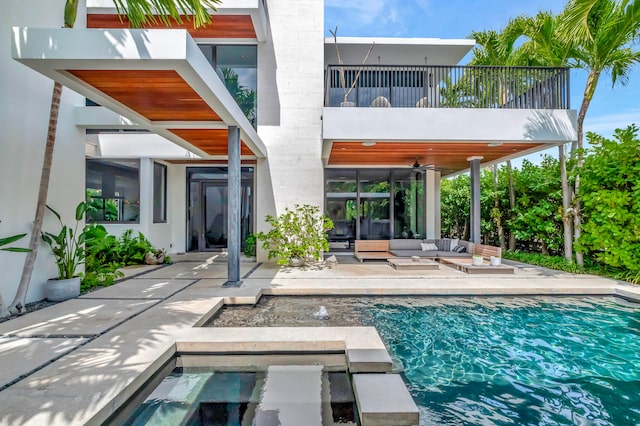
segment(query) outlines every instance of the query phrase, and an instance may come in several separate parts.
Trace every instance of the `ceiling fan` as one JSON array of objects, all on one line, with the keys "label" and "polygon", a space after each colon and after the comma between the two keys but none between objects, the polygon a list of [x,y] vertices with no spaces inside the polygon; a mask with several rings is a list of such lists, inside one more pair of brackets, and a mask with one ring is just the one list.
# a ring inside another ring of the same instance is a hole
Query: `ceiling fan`
[{"label": "ceiling fan", "polygon": [[412,165],[413,170],[417,171],[434,170],[438,170],[438,168],[434,165],[421,165],[419,161],[418,157],[415,157],[415,161]]}]

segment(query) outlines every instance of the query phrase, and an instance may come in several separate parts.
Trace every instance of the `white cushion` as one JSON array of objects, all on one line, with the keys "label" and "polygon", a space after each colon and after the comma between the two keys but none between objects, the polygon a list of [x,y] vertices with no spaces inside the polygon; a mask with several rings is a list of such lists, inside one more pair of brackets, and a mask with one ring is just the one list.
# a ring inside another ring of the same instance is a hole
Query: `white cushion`
[{"label": "white cushion", "polygon": [[450,242],[450,246],[449,251],[453,251],[453,249],[457,246],[458,246],[460,240],[458,239],[451,239]]},{"label": "white cushion", "polygon": [[420,244],[422,251],[437,251],[438,249],[435,243],[420,243]]}]

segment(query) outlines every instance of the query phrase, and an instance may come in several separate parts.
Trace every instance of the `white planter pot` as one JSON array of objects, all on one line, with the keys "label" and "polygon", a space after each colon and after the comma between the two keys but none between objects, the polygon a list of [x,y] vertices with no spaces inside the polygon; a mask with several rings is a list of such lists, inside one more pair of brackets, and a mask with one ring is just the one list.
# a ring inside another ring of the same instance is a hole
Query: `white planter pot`
[{"label": "white planter pot", "polygon": [[52,279],[48,280],[45,289],[45,295],[48,300],[56,302],[62,301],[77,297],[80,295],[80,277],[75,277],[70,279]]},{"label": "white planter pot", "polygon": [[491,256],[490,259],[490,264],[493,266],[497,266],[501,265],[501,258],[496,256]]},{"label": "white planter pot", "polygon": [[298,258],[291,258],[289,261],[290,266],[295,267],[299,267],[303,265],[304,265],[305,262],[304,259]]},{"label": "white planter pot", "polygon": [[472,260],[472,265],[475,266],[482,266],[483,264],[484,259],[481,257],[473,257]]}]

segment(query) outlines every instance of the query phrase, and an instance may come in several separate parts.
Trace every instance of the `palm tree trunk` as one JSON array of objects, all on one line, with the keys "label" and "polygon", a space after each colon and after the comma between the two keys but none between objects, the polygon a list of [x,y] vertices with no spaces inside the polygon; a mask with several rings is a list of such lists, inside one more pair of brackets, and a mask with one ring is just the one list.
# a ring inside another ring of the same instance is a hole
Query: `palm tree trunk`
[{"label": "palm tree trunk", "polygon": [[571,264],[573,261],[572,221],[571,215],[572,216],[570,204],[571,198],[570,189],[567,178],[566,164],[565,149],[565,145],[558,145],[559,155],[559,162],[561,178],[562,196],[563,220],[564,248],[565,259]]},{"label": "palm tree trunk", "polygon": [[[509,196],[510,208],[511,214],[510,212],[511,220],[514,220],[515,208],[516,208],[514,182],[512,165],[510,160],[507,161],[508,176]],[[516,246],[516,242],[515,233],[510,229],[509,238],[509,251],[515,251]]]},{"label": "palm tree trunk", "polygon": [[[581,217],[580,188],[580,172],[584,162],[583,141],[583,126],[585,117],[596,88],[600,73],[592,70],[588,76],[582,104],[578,115],[577,124],[577,160],[575,178],[574,194],[575,198],[574,215],[574,241],[578,241],[581,236]],[[583,253],[579,251],[575,251],[576,263],[580,266],[584,265]]]},{"label": "palm tree trunk", "polygon": [[49,184],[54,148],[62,90],[63,86],[56,81],[53,88],[47,136],[40,181],[36,211],[28,247],[31,251],[27,254],[19,286],[15,297],[9,309],[13,313],[20,313],[24,310],[26,297],[37,255],[44,216]]},{"label": "palm tree trunk", "polygon": [[495,192],[494,201],[495,216],[494,219],[496,224],[498,236],[499,244],[502,250],[506,250],[504,231],[502,224],[502,218],[500,208],[500,203],[498,193],[498,172],[497,165],[493,165],[494,189],[494,194]]}]

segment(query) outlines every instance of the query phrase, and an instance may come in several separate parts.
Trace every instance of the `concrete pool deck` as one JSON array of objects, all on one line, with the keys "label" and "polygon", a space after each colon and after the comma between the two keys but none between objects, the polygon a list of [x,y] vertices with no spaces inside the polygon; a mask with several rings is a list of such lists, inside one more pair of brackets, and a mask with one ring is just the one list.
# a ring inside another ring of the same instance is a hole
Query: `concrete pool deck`
[{"label": "concrete pool deck", "polygon": [[224,304],[254,304],[262,294],[280,295],[546,295],[578,294],[617,295],[640,301],[640,287],[605,278],[587,275],[577,275],[511,262],[516,268],[515,274],[506,276],[471,276],[445,266],[433,271],[398,271],[383,263],[345,264],[320,264],[300,269],[279,267],[269,264],[241,263],[244,284],[238,288],[225,288],[226,268],[223,256],[208,254],[172,256],[178,262],[171,266],[142,270],[143,275],[135,275],[117,284],[0,324],[0,424],[96,424],[105,420],[177,352],[206,351],[223,353],[344,351],[346,364],[352,363],[353,371],[367,372],[386,371],[391,367],[378,355],[387,352],[375,329],[364,327],[205,329],[197,327],[208,320]]}]

